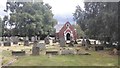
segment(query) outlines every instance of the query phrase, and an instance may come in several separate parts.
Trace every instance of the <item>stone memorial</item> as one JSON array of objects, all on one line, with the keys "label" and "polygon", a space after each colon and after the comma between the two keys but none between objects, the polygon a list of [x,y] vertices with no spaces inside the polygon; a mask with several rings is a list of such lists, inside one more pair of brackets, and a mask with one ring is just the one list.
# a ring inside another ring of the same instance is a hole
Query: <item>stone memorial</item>
[{"label": "stone memorial", "polygon": [[57,42],[56,39],[53,39],[53,43],[56,43]]},{"label": "stone memorial", "polygon": [[95,51],[104,50],[104,46],[102,45],[95,45],[94,49],[95,47]]},{"label": "stone memorial", "polygon": [[74,41],[70,41],[69,46],[70,47],[74,47]]},{"label": "stone memorial", "polygon": [[18,37],[17,36],[13,36],[12,38],[11,36],[11,42],[12,40],[13,44],[18,44]]},{"label": "stone memorial", "polygon": [[60,42],[60,47],[65,47],[65,43],[66,45],[65,40],[64,38],[60,38],[59,41],[60,39],[59,44]]},{"label": "stone memorial", "polygon": [[12,56],[24,56],[25,55],[25,51],[21,51],[23,50],[19,51],[12,51]]},{"label": "stone memorial", "polygon": [[61,55],[66,55],[73,54],[71,55],[75,54],[75,51],[74,50],[65,49],[61,51]]},{"label": "stone memorial", "polygon": [[46,37],[44,40],[46,44],[49,44],[50,43],[49,38],[50,37]]},{"label": "stone memorial", "polygon": [[4,44],[3,42],[4,46],[11,46],[10,37],[8,37],[7,37],[5,42],[4,40]]},{"label": "stone memorial", "polygon": [[29,46],[29,41],[28,37],[25,37],[24,40],[24,46]]},{"label": "stone memorial", "polygon": [[76,54],[81,55],[92,55],[88,52],[79,52]]},{"label": "stone memorial", "polygon": [[29,41],[27,40],[24,41],[24,46],[29,46]]},{"label": "stone memorial", "polygon": [[34,42],[38,42],[37,36],[34,37]]},{"label": "stone memorial", "polygon": [[32,47],[32,55],[39,55],[40,49],[39,47],[34,47],[36,46]]},{"label": "stone memorial", "polygon": [[4,40],[4,44],[3,42],[4,46],[11,46],[11,42],[5,41]]},{"label": "stone memorial", "polygon": [[74,44],[78,44],[78,43],[75,39]]},{"label": "stone memorial", "polygon": [[58,55],[60,53],[56,50],[52,50],[50,51],[46,51],[46,55],[50,55],[48,54],[54,55]]},{"label": "stone memorial", "polygon": [[45,44],[46,43],[37,43],[36,47],[39,47],[40,50],[45,50],[46,49]]},{"label": "stone memorial", "polygon": [[33,38],[35,37],[31,37],[31,40],[33,43],[35,39]]}]

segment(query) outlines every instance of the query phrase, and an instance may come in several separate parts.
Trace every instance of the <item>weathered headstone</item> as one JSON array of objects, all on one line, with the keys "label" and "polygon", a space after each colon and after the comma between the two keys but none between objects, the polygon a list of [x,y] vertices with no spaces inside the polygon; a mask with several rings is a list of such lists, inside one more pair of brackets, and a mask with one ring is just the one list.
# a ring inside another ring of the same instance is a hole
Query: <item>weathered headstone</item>
[{"label": "weathered headstone", "polygon": [[75,51],[73,50],[66,49],[61,51],[61,55],[66,55],[73,54],[71,55],[75,54]]},{"label": "weathered headstone", "polygon": [[65,43],[66,45],[65,40],[64,38],[60,38],[59,41],[60,39],[59,44],[60,42],[60,47],[65,47]]},{"label": "weathered headstone", "polygon": [[52,51],[46,51],[46,55],[49,54],[54,55],[58,55],[58,51],[54,50],[50,50]]},{"label": "weathered headstone", "polygon": [[74,41],[70,41],[69,46],[72,47],[74,46]]},{"label": "weathered headstone", "polygon": [[49,44],[50,43],[49,38],[50,37],[46,37],[44,40],[46,44]]},{"label": "weathered headstone", "polygon": [[36,35],[34,38],[35,39],[34,42],[37,42],[38,40]]},{"label": "weathered headstone", "polygon": [[29,41],[28,37],[25,37],[24,40],[24,46],[29,46]]},{"label": "weathered headstone", "polygon": [[12,55],[15,56],[24,56],[25,55],[25,51],[12,51]]},{"label": "weathered headstone", "polygon": [[32,55],[39,55],[40,49],[39,47],[33,47],[32,50]]},{"label": "weathered headstone", "polygon": [[85,52],[79,51],[76,53],[79,55],[92,55],[88,52]]},{"label": "weathered headstone", "polygon": [[34,42],[34,37],[31,37],[31,41]]},{"label": "weathered headstone", "polygon": [[11,42],[7,41],[5,41],[4,44],[4,46],[11,46]]},{"label": "weathered headstone", "polygon": [[39,47],[40,50],[45,50],[46,49],[45,44],[46,43],[37,43],[36,47]]},{"label": "weathered headstone", "polygon": [[100,45],[96,45],[95,47],[95,51],[104,50],[104,46]]},{"label": "weathered headstone", "polygon": [[18,37],[17,36],[13,36],[12,38],[11,36],[11,42],[12,40],[13,44],[18,44]]},{"label": "weathered headstone", "polygon": [[24,46],[29,46],[29,41],[27,40],[24,41]]},{"label": "weathered headstone", "polygon": [[75,39],[74,44],[78,44],[78,43]]},{"label": "weathered headstone", "polygon": [[53,43],[56,43],[57,42],[56,39],[53,39]]},{"label": "weathered headstone", "polygon": [[4,46],[11,46],[10,37],[8,37],[7,37],[5,42],[4,40],[4,44],[3,42]]}]

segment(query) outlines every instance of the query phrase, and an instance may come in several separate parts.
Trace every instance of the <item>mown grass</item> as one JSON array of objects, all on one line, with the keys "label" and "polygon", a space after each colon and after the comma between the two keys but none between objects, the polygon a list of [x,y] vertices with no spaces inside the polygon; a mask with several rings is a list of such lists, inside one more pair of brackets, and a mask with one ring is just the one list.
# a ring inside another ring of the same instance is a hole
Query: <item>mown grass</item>
[{"label": "mown grass", "polygon": [[91,52],[91,55],[59,55],[48,57],[48,55],[33,56],[24,56],[19,58],[16,62],[11,65],[13,66],[117,66],[118,64],[118,58],[116,56],[112,56],[99,53],[95,52]]}]

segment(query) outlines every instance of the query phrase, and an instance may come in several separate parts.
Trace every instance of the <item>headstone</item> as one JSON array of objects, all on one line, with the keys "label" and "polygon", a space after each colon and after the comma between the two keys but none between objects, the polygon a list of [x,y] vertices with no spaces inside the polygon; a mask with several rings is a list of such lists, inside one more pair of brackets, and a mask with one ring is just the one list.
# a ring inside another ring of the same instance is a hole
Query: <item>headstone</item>
[{"label": "headstone", "polygon": [[66,45],[65,40],[64,38],[60,38],[59,41],[60,39],[59,44],[60,42],[60,47],[65,47],[65,43]]},{"label": "headstone", "polygon": [[4,46],[11,46],[11,42],[7,41],[5,41],[4,44]]},{"label": "headstone", "polygon": [[29,41],[27,40],[24,41],[24,46],[29,46]]},{"label": "headstone", "polygon": [[35,37],[31,37],[31,41],[33,42],[37,42],[38,40],[37,41],[37,36],[33,36]]},{"label": "headstone", "polygon": [[61,55],[64,55],[73,54],[71,55],[75,54],[75,51],[73,50],[66,49],[61,51]]},{"label": "headstone", "polygon": [[11,42],[12,40],[13,44],[18,44],[18,37],[16,36],[12,37],[11,38]]},{"label": "headstone", "polygon": [[34,39],[35,39],[34,42],[35,42],[39,41],[37,40],[37,36],[35,36]]},{"label": "headstone", "polygon": [[118,52],[117,48],[114,48],[113,50],[113,54],[116,55],[118,54]]},{"label": "headstone", "polygon": [[40,37],[38,35],[38,41],[40,41]]},{"label": "headstone", "polygon": [[72,47],[74,46],[74,41],[70,41],[69,46]]},{"label": "headstone", "polygon": [[74,44],[78,44],[76,40],[75,40]]},{"label": "headstone", "polygon": [[53,43],[56,43],[56,39],[53,39]]},{"label": "headstone", "polygon": [[95,47],[95,51],[104,50],[104,46],[100,45],[96,45]]},{"label": "headstone", "polygon": [[46,51],[46,55],[49,54],[54,55],[58,55],[58,51]]},{"label": "headstone", "polygon": [[37,43],[37,46],[35,46],[40,48],[40,50],[45,50],[46,49],[45,44],[46,43]]},{"label": "headstone", "polygon": [[33,43],[35,39],[33,38],[35,37],[31,37],[31,40]]},{"label": "headstone", "polygon": [[28,37],[24,37],[24,46],[29,46],[29,38]]},{"label": "headstone", "polygon": [[33,47],[32,50],[32,55],[39,55],[40,50],[39,47]]},{"label": "headstone", "polygon": [[12,51],[12,55],[15,56],[24,56],[25,55],[25,51]]},{"label": "headstone", "polygon": [[49,38],[50,37],[46,37],[44,40],[46,44],[49,44],[50,43]]},{"label": "headstone", "polygon": [[82,46],[85,46],[85,42],[86,44],[84,37],[82,41]]},{"label": "headstone", "polygon": [[92,55],[88,52],[85,52],[79,51],[76,53],[79,55]]},{"label": "headstone", "polygon": [[53,40],[48,40],[50,41],[50,45],[53,45]]}]

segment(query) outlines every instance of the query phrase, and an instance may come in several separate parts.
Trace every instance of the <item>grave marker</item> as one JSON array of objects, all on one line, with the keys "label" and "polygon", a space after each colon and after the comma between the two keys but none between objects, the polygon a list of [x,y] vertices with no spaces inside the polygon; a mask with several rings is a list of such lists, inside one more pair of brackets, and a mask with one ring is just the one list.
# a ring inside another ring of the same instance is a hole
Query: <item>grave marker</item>
[{"label": "grave marker", "polygon": [[29,41],[28,37],[25,37],[24,40],[24,46],[29,46]]},{"label": "grave marker", "polygon": [[65,40],[64,38],[60,38],[60,42],[58,43],[60,43],[60,47],[65,47],[65,43],[66,45]]},{"label": "grave marker", "polygon": [[46,43],[37,43],[37,46],[35,47],[39,47],[40,50],[45,50],[46,49],[45,44]]},{"label": "grave marker", "polygon": [[25,51],[21,51],[23,50],[19,51],[12,51],[12,55],[15,56],[24,56],[25,55]]},{"label": "grave marker", "polygon": [[39,55],[40,50],[39,47],[33,47],[32,50],[32,55]]},{"label": "grave marker", "polygon": [[46,44],[49,44],[50,43],[49,38],[50,37],[46,37],[44,40]]},{"label": "grave marker", "polygon": [[73,50],[66,49],[61,51],[61,55],[66,55],[73,54],[71,55],[75,54],[75,51]]},{"label": "grave marker", "polygon": [[12,40],[13,44],[18,44],[18,37],[17,36],[13,36],[12,38],[11,36],[11,42]]}]

